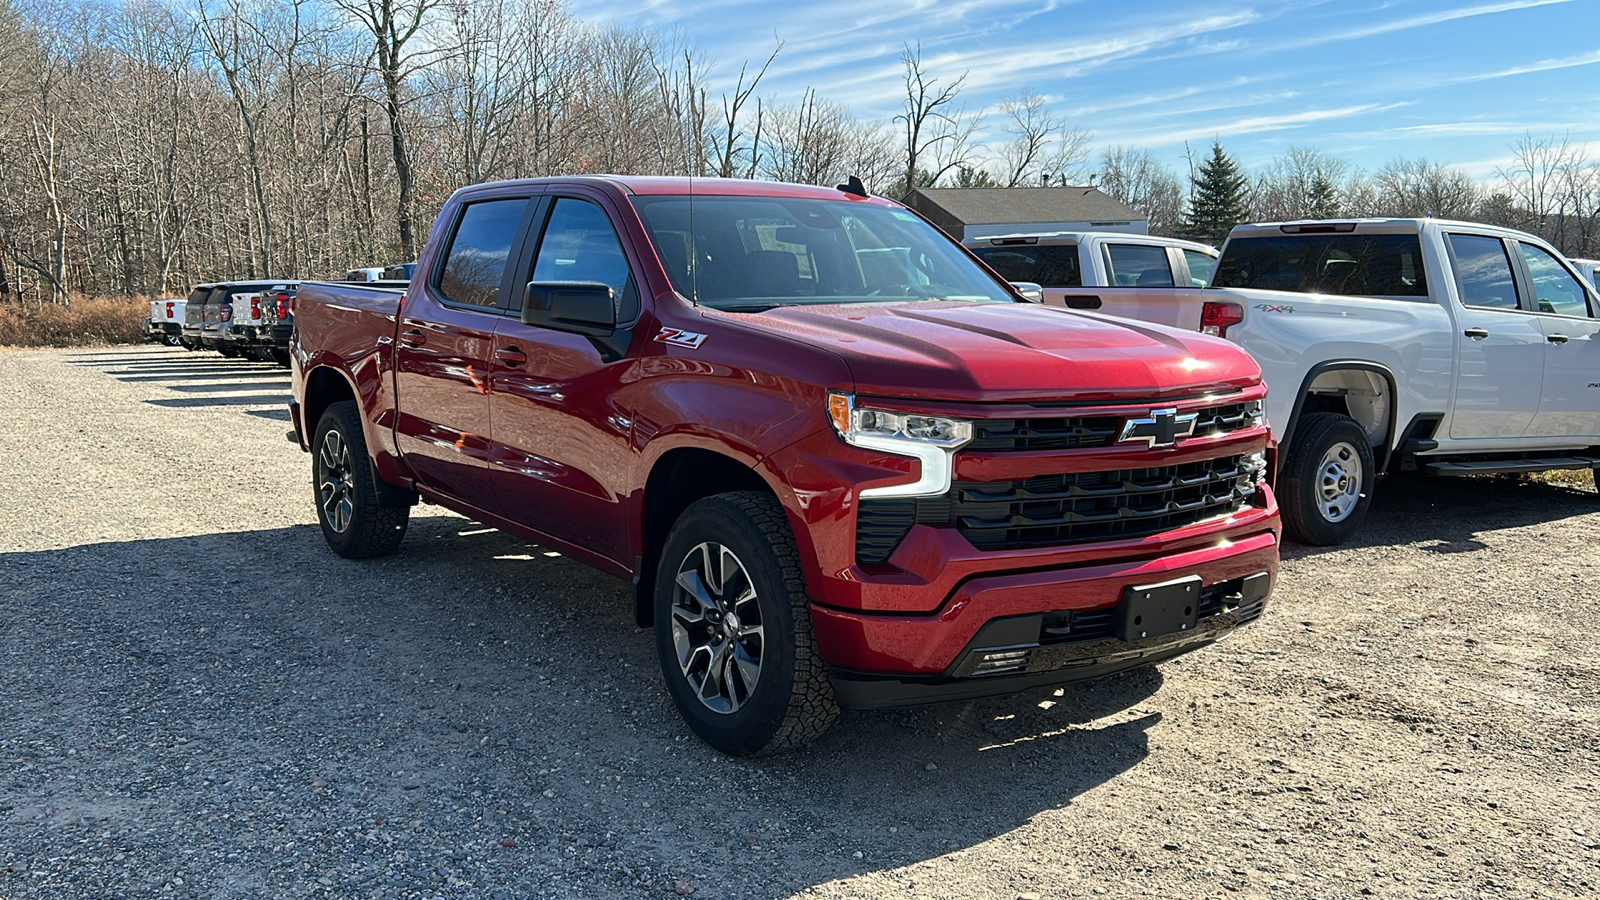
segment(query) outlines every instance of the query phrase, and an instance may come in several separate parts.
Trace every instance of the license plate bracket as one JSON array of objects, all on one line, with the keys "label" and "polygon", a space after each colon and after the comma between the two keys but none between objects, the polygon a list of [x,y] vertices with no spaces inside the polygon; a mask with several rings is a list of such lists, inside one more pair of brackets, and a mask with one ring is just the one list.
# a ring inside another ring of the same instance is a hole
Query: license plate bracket
[{"label": "license plate bracket", "polygon": [[1195,630],[1197,621],[1203,580],[1197,574],[1152,585],[1138,585],[1126,587],[1114,621],[1117,629],[1116,636],[1125,641],[1137,641]]}]

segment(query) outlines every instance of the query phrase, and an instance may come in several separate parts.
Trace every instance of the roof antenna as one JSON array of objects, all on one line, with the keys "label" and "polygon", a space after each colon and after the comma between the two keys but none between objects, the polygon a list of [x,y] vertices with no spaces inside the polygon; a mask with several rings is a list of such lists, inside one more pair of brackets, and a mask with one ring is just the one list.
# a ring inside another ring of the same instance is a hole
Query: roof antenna
[{"label": "roof antenna", "polygon": [[848,178],[847,182],[836,186],[839,191],[864,197],[868,197],[868,193],[858,176],[852,174]]}]

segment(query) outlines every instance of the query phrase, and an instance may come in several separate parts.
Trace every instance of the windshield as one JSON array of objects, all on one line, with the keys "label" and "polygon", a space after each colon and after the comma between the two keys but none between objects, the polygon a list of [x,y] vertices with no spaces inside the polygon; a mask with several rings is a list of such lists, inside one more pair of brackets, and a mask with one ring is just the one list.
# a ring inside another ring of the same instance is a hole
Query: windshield
[{"label": "windshield", "polygon": [[803,304],[882,302],[933,299],[1015,303],[1013,295],[969,259],[955,244],[914,215],[902,209],[842,200],[713,196],[708,197],[664,196],[632,198],[676,290],[694,302],[720,310],[751,311]]}]

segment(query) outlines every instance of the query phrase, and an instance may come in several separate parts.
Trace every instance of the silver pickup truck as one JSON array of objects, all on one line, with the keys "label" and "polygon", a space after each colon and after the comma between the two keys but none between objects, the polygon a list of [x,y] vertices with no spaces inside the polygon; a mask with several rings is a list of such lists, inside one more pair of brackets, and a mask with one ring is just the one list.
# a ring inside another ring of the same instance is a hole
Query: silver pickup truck
[{"label": "silver pickup truck", "polygon": [[1306,544],[1334,544],[1349,538],[1364,519],[1379,473],[1409,471],[1442,476],[1600,467],[1600,294],[1592,280],[1540,238],[1517,231],[1470,223],[1428,219],[1363,219],[1240,225],[1223,246],[1212,283],[1203,289],[1138,288],[1117,314],[1170,324],[1178,315],[1203,331],[1234,341],[1259,362],[1270,390],[1266,411],[1281,448],[1278,488],[1287,533]]}]

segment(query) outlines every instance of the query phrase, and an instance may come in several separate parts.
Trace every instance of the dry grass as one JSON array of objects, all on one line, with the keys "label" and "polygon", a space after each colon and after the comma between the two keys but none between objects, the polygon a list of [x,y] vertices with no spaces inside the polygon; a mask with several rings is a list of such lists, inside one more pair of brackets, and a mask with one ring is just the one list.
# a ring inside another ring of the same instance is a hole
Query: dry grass
[{"label": "dry grass", "polygon": [[48,303],[43,305],[8,303],[0,304],[0,346],[21,347],[75,347],[138,343],[142,341],[142,322],[149,314],[149,304],[144,298],[74,298],[69,306]]}]

